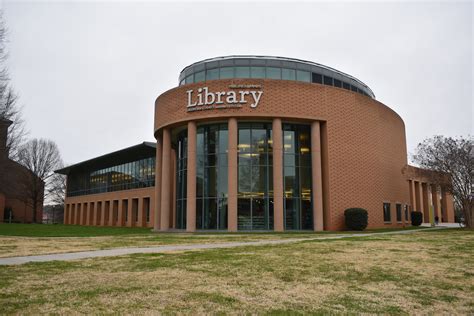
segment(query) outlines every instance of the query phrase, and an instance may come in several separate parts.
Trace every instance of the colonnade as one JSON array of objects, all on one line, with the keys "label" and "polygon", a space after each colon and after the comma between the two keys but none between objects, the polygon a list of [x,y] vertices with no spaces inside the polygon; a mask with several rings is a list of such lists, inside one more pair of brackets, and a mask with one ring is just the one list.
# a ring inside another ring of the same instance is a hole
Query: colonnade
[{"label": "colonnade", "polygon": [[130,198],[107,200],[101,200],[90,202],[67,203],[65,206],[64,219],[64,224],[98,226],[112,226],[147,227],[152,220],[153,200],[149,197],[138,197],[136,198]]},{"label": "colonnade", "polygon": [[430,222],[430,207],[433,206],[434,216],[439,218],[439,222],[454,222],[454,213],[452,208],[453,202],[451,194],[441,188],[437,185],[432,183],[415,180],[409,180],[409,187],[410,195],[411,211],[419,211],[423,213],[423,220],[426,224]]},{"label": "colonnade", "polygon": [[[155,200],[156,201],[154,227],[156,231],[166,231],[172,228],[173,208],[173,183],[174,171],[171,143],[171,131],[170,127],[164,127],[157,137],[156,157]],[[284,231],[283,206],[284,199],[283,174],[283,141],[282,120],[274,117],[272,125],[273,169],[274,231]],[[238,193],[238,123],[236,118],[228,118],[228,125],[228,210],[227,223],[228,231],[233,232],[237,231],[238,223],[237,199]],[[321,127],[319,121],[312,121],[311,126],[312,191],[313,201],[312,206],[314,225],[314,230],[323,231],[323,202],[322,179],[321,150]],[[196,151],[197,125],[196,121],[188,121],[187,126],[187,137],[188,141],[187,148],[187,174],[186,231],[193,233],[196,229]]]}]

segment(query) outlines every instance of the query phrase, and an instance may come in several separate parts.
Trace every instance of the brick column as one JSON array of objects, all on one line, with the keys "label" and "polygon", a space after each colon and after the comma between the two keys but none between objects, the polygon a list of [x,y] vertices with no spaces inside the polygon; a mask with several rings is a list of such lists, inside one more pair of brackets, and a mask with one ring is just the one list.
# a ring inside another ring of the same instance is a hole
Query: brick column
[{"label": "brick column", "polygon": [[323,202],[322,179],[321,154],[320,129],[320,125],[318,121],[316,121],[311,124],[311,151],[312,173],[312,195],[313,199],[312,203],[313,207],[313,229],[316,231],[324,231],[323,218]]},{"label": "brick column", "polygon": [[188,127],[187,134],[188,132],[187,157],[187,186],[186,191],[187,195],[186,208],[186,231],[190,232],[194,232],[196,229],[196,152],[197,130],[196,122],[192,121],[188,123]]},{"label": "brick column", "polygon": [[128,213],[126,226],[129,227],[134,227],[135,225],[135,221],[133,211],[133,199],[128,199],[127,205],[127,209],[125,211]]},{"label": "brick column", "polygon": [[409,180],[409,184],[410,200],[410,211],[412,212],[416,210],[416,204],[415,191],[415,187],[414,180]]},{"label": "brick column", "polygon": [[155,173],[155,191],[154,206],[153,210],[150,202],[150,209],[153,213],[153,231],[160,231],[161,217],[161,193],[162,163],[162,137],[158,136],[157,139],[156,150]]},{"label": "brick column", "polygon": [[114,200],[112,200],[110,201],[109,210],[109,221],[108,225],[110,226],[114,226],[115,222],[114,215],[114,210],[115,204]]},{"label": "brick column", "polygon": [[118,215],[117,222],[116,226],[123,227],[125,222],[125,218],[124,207],[123,199],[120,199],[118,203]]},{"label": "brick column", "polygon": [[100,212],[99,205],[100,202],[96,201],[94,204],[94,208],[92,210],[93,214],[92,218],[92,222],[91,224],[95,226],[98,226],[99,223],[98,216],[100,216]]},{"label": "brick column", "polygon": [[275,118],[272,123],[273,151],[273,175],[274,197],[274,231],[284,231],[283,206],[283,147],[282,124],[281,119]]},{"label": "brick column", "polygon": [[424,223],[430,223],[430,205],[428,187],[429,185],[426,183],[422,183],[421,185],[422,193],[422,197],[423,203],[422,203]]},{"label": "brick column", "polygon": [[106,226],[107,224],[107,217],[109,210],[107,208],[107,201],[102,201],[102,208],[100,222],[100,226]]},{"label": "brick column", "polygon": [[170,157],[171,155],[171,137],[169,128],[164,128],[163,130],[162,165],[162,170],[161,193],[161,230],[166,232],[169,228],[170,222],[170,218],[171,200],[170,202],[171,181],[170,177],[171,161]]},{"label": "brick column", "polygon": [[238,215],[237,206],[238,184],[238,123],[236,118],[230,118],[228,122],[228,191],[228,231],[232,232],[236,232],[238,229]]},{"label": "brick column", "polygon": [[[66,204],[65,206],[64,215],[64,221],[63,219],[64,224],[69,224],[70,210],[70,204]],[[2,207],[1,200],[1,193],[0,196],[0,208]],[[0,209],[0,213],[1,211],[3,209]]]},{"label": "brick column", "polygon": [[431,184],[432,202],[434,210],[434,214],[435,218],[437,215],[439,219],[439,222],[441,222],[440,205],[440,203],[438,191],[438,186],[434,184]]},{"label": "brick column", "polygon": [[420,182],[416,181],[414,181],[415,195],[415,201],[414,208],[415,206],[415,211],[422,211],[421,194],[421,186]]},{"label": "brick column", "polygon": [[140,197],[138,201],[138,221],[137,226],[140,227],[146,227],[146,216],[144,208],[144,204],[143,202],[144,198],[142,197]]},{"label": "brick column", "polygon": [[444,190],[442,190],[442,197],[443,217],[443,221],[446,222],[450,223],[454,223],[454,206],[453,199],[452,195],[448,192]]}]

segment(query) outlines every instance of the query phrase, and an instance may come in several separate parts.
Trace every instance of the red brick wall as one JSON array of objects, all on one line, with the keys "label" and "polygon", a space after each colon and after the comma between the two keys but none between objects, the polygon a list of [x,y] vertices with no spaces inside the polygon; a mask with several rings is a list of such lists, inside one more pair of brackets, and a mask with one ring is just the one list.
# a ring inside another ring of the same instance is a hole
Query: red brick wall
[{"label": "red brick wall", "polygon": [[[323,144],[327,144],[327,157],[323,159],[323,175],[327,175],[325,194],[328,201],[325,206],[325,229],[334,230],[344,228],[344,209],[351,207],[363,207],[369,211],[369,228],[402,225],[396,223],[395,210],[395,203],[409,204],[409,188],[401,171],[407,163],[407,155],[404,122],[395,112],[383,104],[368,97],[346,90],[322,85],[284,80],[231,79],[227,80],[217,80],[187,85],[169,90],[158,97],[155,104],[155,133],[164,126],[182,126],[189,120],[226,120],[230,117],[235,117],[239,120],[247,119],[270,120],[278,116],[284,121],[304,121],[319,120],[324,122]],[[248,84],[261,85],[263,93],[258,107],[253,109],[247,104],[238,109],[219,109],[203,111],[187,112],[187,90],[193,89],[196,93],[197,88],[208,86],[210,92],[221,91],[229,91],[229,84]],[[391,202],[392,224],[383,224],[383,202]]]}]

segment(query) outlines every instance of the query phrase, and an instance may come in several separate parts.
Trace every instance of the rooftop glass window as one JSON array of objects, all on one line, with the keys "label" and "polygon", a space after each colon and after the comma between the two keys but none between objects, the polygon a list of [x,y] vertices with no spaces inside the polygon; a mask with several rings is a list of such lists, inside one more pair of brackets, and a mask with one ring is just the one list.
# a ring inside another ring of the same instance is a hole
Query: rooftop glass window
[{"label": "rooftop glass window", "polygon": [[267,67],[266,70],[266,78],[273,79],[281,79],[281,68],[269,67]]},{"label": "rooftop glass window", "polygon": [[326,76],[324,76],[324,83],[325,85],[329,85],[332,86],[333,84],[333,78]]},{"label": "rooftop glass window", "polygon": [[187,77],[186,77],[185,81],[187,85],[188,84],[195,82],[193,80],[193,75],[191,75]]},{"label": "rooftop glass window", "polygon": [[322,84],[322,75],[317,73],[312,73],[312,82],[315,83]]},{"label": "rooftop glass window", "polygon": [[250,78],[250,68],[248,67],[235,67],[235,77],[238,78]]},{"label": "rooftop glass window", "polygon": [[265,67],[250,67],[251,77],[252,78],[265,78]]},{"label": "rooftop glass window", "polygon": [[285,80],[295,80],[296,78],[296,71],[293,69],[282,69],[282,79]]},{"label": "rooftop glass window", "polygon": [[233,57],[215,58],[197,63],[185,68],[180,75],[180,85],[210,80],[240,78],[270,79],[293,80],[316,83],[342,88],[373,98],[375,97],[368,87],[352,77],[336,70],[325,66],[309,62],[277,57],[270,57],[266,58],[258,56],[231,56]]},{"label": "rooftop glass window", "polygon": [[310,72],[297,70],[297,80],[300,81],[307,82],[311,82],[311,77]]},{"label": "rooftop glass window", "polygon": [[211,69],[206,71],[206,80],[214,80],[219,79],[219,69],[217,68],[215,69]]},{"label": "rooftop glass window", "polygon": [[220,68],[220,79],[225,79],[234,78],[234,68],[232,67],[222,67],[224,68]]},{"label": "rooftop glass window", "polygon": [[198,82],[205,81],[205,72],[203,71],[199,72],[198,72],[194,74],[194,82]]}]

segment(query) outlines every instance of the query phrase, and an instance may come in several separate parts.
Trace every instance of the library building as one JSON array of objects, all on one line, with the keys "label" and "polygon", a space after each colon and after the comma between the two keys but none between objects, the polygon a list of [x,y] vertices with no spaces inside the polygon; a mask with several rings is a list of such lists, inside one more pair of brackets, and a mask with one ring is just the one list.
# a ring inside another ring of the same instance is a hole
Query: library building
[{"label": "library building", "polygon": [[400,227],[410,226],[410,211],[422,211],[425,223],[436,215],[440,222],[454,222],[453,200],[451,195],[430,181],[430,172],[408,165],[405,126],[401,117],[388,106],[376,100],[374,92],[357,78],[327,66],[298,59],[261,56],[226,56],[199,61],[184,68],[179,75],[178,85],[157,97],[154,109],[154,142],[145,142],[66,167],[56,172],[67,175],[67,190],[65,204],[65,223],[73,225],[148,227],[156,231],[230,231],[302,231],[345,230],[344,211],[349,208],[365,208],[368,212],[369,228]]}]

